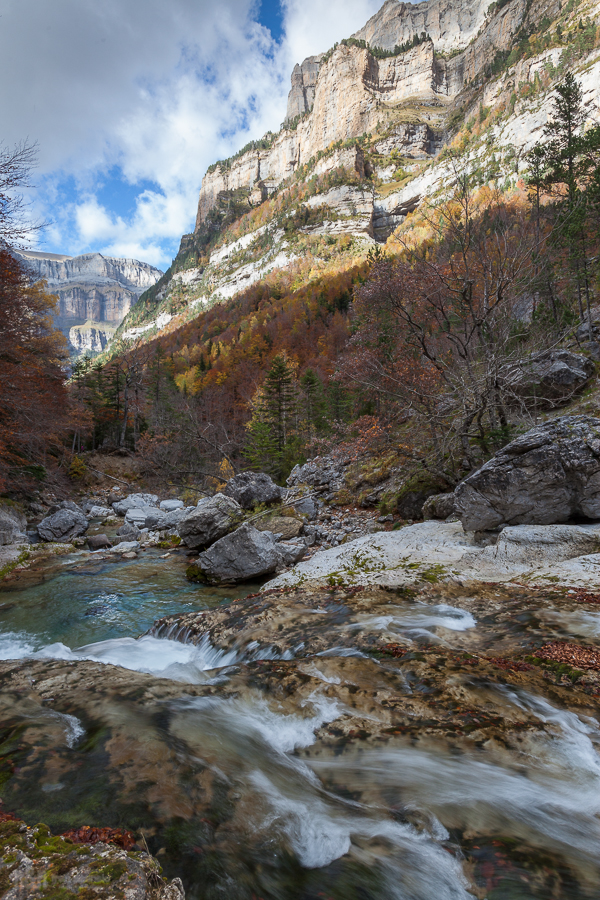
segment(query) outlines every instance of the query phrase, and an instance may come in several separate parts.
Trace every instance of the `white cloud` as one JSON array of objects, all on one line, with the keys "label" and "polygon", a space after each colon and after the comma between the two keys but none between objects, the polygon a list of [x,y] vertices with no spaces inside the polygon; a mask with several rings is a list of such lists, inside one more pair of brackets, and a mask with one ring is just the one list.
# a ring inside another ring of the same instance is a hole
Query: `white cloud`
[{"label": "white cloud", "polygon": [[[53,220],[45,239],[55,248],[72,254],[94,249],[118,255],[132,255],[165,265],[181,234],[193,227],[199,187],[207,166],[270,129],[277,129],[284,116],[291,67],[306,56],[319,52],[358,29],[379,6],[372,0],[284,0],[284,37],[280,45],[274,44],[268,31],[256,22],[255,0],[138,0],[0,0],[0,79],[12,88],[0,93],[1,138],[10,145],[26,137],[40,144],[37,206],[43,217]],[[103,182],[110,181],[117,166],[123,182],[140,187],[132,208],[96,198]]]}]

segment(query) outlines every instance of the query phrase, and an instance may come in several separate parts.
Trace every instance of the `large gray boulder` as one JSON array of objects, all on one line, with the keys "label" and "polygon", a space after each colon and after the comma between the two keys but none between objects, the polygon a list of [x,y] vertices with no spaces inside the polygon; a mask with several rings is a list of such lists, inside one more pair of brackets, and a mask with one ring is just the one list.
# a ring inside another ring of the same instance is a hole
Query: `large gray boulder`
[{"label": "large gray boulder", "polygon": [[564,416],[534,428],[504,447],[500,452],[458,486],[455,491],[455,510],[465,531],[492,530],[502,525],[563,523],[574,517],[600,521],[600,419],[587,416]]},{"label": "large gray boulder", "polygon": [[422,506],[422,516],[424,520],[433,519],[440,519],[444,520],[454,514],[455,498],[455,493],[441,493],[429,497]]},{"label": "large gray boulder", "polygon": [[346,470],[350,461],[349,457],[339,458],[332,455],[323,457],[316,457],[301,465],[295,465],[286,482],[289,487],[294,488],[300,485],[309,485],[320,491],[336,491],[344,487]]},{"label": "large gray boulder", "polygon": [[184,544],[191,549],[197,549],[209,546],[233,530],[242,518],[242,508],[235,500],[221,493],[217,494],[204,500],[190,512],[182,518],[177,527],[177,531]]},{"label": "large gray boulder", "polygon": [[244,524],[231,534],[221,538],[206,551],[200,554],[197,563],[204,577],[213,583],[226,582],[241,582],[272,573],[282,564],[282,556],[274,537],[270,532],[261,532],[249,525]]},{"label": "large gray boulder", "polygon": [[281,501],[283,489],[277,485],[268,474],[263,473],[245,472],[235,476],[228,481],[223,490],[223,494],[234,499],[244,509],[250,509],[261,504],[267,505]]},{"label": "large gray boulder", "polygon": [[505,380],[518,397],[548,401],[555,406],[565,402],[585,387],[595,373],[595,365],[589,358],[564,349],[558,349],[539,353],[517,363],[506,373]]},{"label": "large gray boulder", "polygon": [[2,505],[0,508],[0,545],[8,545],[16,542],[20,540],[26,540],[25,530],[27,523],[25,515],[15,507]]},{"label": "large gray boulder", "polygon": [[113,503],[113,509],[118,516],[124,517],[129,509],[147,507],[157,507],[159,499],[157,495],[146,493],[135,493]]},{"label": "large gray boulder", "polygon": [[41,539],[48,542],[68,542],[84,534],[88,527],[88,520],[80,510],[63,508],[42,520],[38,526],[38,532]]}]

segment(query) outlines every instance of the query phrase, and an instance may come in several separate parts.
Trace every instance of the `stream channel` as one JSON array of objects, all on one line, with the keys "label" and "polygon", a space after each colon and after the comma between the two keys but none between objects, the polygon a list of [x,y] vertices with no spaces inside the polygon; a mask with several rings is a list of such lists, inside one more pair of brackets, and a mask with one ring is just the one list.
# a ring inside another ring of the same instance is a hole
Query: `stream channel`
[{"label": "stream channel", "polygon": [[[460,641],[469,638],[471,651],[485,623],[476,602],[462,609],[455,598],[396,599],[387,616],[352,615],[344,605],[305,608],[332,633],[329,648],[312,654],[301,647],[280,652],[266,642],[248,640],[243,648],[216,649],[206,637],[194,644],[144,634],[158,618],[203,610],[226,614],[228,605],[257,590],[257,584],[232,589],[205,588],[185,582],[183,554],[165,559],[151,549],[134,561],[68,556],[4,585],[0,595],[0,732],[0,791],[4,807],[32,824],[42,820],[56,831],[87,824],[141,830],[168,877],[182,876],[189,900],[468,900],[544,900],[600,897],[600,734],[597,698],[533,674],[469,667],[459,654]],[[600,643],[600,612],[553,609],[545,617],[561,616],[559,634],[567,639],[584,624],[587,643]],[[402,658],[366,652],[352,642],[366,628],[379,640],[382,630],[419,651]],[[488,616],[486,640],[497,625]]]}]

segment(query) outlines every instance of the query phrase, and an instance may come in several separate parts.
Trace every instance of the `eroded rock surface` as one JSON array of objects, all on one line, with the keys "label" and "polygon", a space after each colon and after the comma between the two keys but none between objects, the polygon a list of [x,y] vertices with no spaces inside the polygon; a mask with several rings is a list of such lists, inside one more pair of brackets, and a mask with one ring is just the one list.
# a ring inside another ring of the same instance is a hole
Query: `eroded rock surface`
[{"label": "eroded rock surface", "polygon": [[280,564],[282,558],[273,534],[268,531],[261,532],[250,525],[244,524],[231,534],[222,537],[198,557],[197,564],[205,578],[212,582],[241,582],[273,573]]},{"label": "eroded rock surface", "polygon": [[223,490],[224,495],[232,498],[244,509],[250,509],[261,504],[270,504],[278,502],[282,496],[282,490],[267,473],[243,472],[230,479]]},{"label": "eroded rock surface", "polygon": [[218,493],[212,497],[202,501],[198,506],[182,518],[177,527],[178,533],[185,545],[191,549],[196,549],[208,546],[224,536],[233,529],[242,517],[242,510],[240,506],[235,500],[220,493]]},{"label": "eroded rock surface", "polygon": [[64,508],[43,519],[37,527],[39,535],[44,541],[55,542],[66,542],[83,535],[87,530],[89,523],[87,518],[76,506],[75,509]]}]

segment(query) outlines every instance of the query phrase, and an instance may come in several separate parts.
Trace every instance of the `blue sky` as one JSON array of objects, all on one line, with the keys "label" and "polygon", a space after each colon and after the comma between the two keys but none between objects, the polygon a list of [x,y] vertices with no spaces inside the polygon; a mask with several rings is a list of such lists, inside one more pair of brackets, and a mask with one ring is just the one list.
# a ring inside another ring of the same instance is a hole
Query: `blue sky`
[{"label": "blue sky", "polygon": [[39,144],[39,162],[30,196],[33,214],[50,223],[40,239],[38,249],[71,255],[93,251],[136,258],[166,269],[177,250],[181,235],[193,229],[201,179],[209,164],[232,153],[248,141],[278,128],[284,117],[292,65],[358,30],[381,4],[376,0],[264,0],[219,0],[115,0],[0,0],[0,79],[12,89],[0,92],[0,141],[9,146],[26,138]]}]

